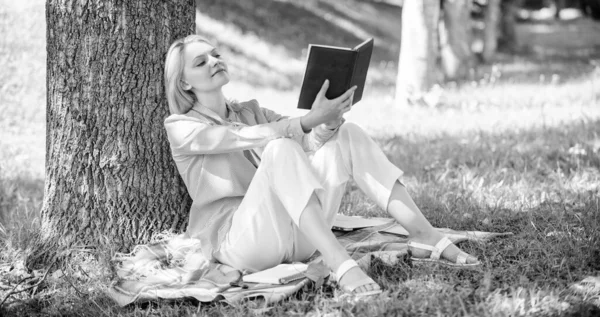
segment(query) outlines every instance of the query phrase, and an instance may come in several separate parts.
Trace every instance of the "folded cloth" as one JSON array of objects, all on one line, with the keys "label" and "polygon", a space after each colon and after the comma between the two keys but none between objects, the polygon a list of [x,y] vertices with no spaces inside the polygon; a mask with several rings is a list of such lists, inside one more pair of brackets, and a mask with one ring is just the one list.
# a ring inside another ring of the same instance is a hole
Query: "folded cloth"
[{"label": "folded cloth", "polygon": [[[201,253],[199,240],[178,235],[152,244],[136,246],[130,254],[117,254],[112,261],[117,277],[108,290],[108,294],[120,307],[135,302],[141,302],[162,299],[194,298],[202,302],[221,300],[232,303],[248,298],[261,297],[268,303],[279,301],[293,294],[309,283],[315,282],[319,285],[327,274],[318,255],[311,257],[308,277],[283,285],[242,283],[242,272],[226,265],[209,261]],[[387,264],[395,264],[402,255],[407,253],[407,237],[383,232],[390,224],[362,229],[346,233],[339,233],[338,240],[363,269],[368,269],[372,258],[377,257]],[[460,231],[444,228],[439,230],[456,243],[466,240],[484,242],[495,237],[510,235],[513,233],[495,233],[476,231]]]}]

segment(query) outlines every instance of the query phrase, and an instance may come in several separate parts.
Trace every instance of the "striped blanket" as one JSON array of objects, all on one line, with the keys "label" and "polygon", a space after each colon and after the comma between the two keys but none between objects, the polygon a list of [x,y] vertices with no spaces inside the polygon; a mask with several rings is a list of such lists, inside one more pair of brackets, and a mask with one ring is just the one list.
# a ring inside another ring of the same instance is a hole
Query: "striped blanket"
[{"label": "striped blanket", "polygon": [[[226,265],[208,261],[201,253],[198,239],[186,239],[181,235],[166,238],[154,243],[137,246],[130,254],[117,254],[113,260],[114,267],[118,276],[109,289],[108,294],[118,305],[123,306],[133,303],[163,299],[194,298],[202,302],[221,300],[232,303],[245,299],[260,297],[268,303],[279,301],[293,294],[310,282],[322,283],[323,279],[329,274],[329,270],[323,264],[318,253],[309,260],[309,268],[305,278],[283,285],[242,283],[242,272]],[[401,256],[407,253],[407,237],[383,232],[390,226],[384,225],[347,232],[336,232],[339,241],[364,270],[370,266],[372,258],[376,257],[388,264],[395,264]],[[495,233],[475,231],[457,231],[445,228],[438,230],[444,233],[455,243],[470,241],[484,242],[495,237],[508,235],[512,233]]]}]

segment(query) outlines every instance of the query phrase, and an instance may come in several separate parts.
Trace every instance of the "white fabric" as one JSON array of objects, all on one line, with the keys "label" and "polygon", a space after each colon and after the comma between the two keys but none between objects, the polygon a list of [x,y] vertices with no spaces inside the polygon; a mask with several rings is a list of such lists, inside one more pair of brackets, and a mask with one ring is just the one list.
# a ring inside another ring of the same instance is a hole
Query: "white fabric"
[{"label": "white fabric", "polygon": [[340,128],[337,134],[328,141],[316,152],[305,153],[297,142],[286,139],[273,140],[265,147],[259,167],[240,206],[233,215],[231,227],[219,249],[215,254],[216,259],[235,268],[252,272],[263,270],[281,263],[306,260],[314,253],[315,249],[298,229],[299,218],[314,192],[323,209],[323,221],[331,228],[345,190],[346,184],[352,177],[360,188],[376,203],[382,208],[386,210],[392,188],[403,172],[390,162],[378,146],[361,128],[351,123],[345,123]]}]

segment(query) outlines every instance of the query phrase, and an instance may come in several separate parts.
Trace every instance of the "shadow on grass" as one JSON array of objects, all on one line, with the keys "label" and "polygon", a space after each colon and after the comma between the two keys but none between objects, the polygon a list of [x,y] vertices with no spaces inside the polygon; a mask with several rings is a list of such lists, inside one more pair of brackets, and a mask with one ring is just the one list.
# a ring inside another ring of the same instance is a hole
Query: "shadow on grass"
[{"label": "shadow on grass", "polygon": [[[308,4],[298,1],[268,1],[252,0],[248,1],[222,0],[213,0],[209,1],[197,1],[196,6],[201,13],[223,22],[233,24],[246,33],[254,34],[274,45],[284,46],[290,56],[300,58],[310,43],[352,47],[367,39],[363,35],[380,37],[381,43],[376,42],[373,56],[373,60],[396,60],[398,54],[401,8],[376,2],[344,3],[315,1]],[[395,43],[395,49],[385,46],[380,46],[385,43]],[[396,20],[394,25],[387,25],[383,22]],[[201,34],[203,26],[199,25],[198,30]]]},{"label": "shadow on grass", "polygon": [[[320,44],[352,48],[370,37],[376,38],[371,64],[373,72],[392,72],[384,67],[380,70],[379,63],[397,62],[399,50],[400,22],[401,8],[373,2],[335,2],[313,1],[308,2],[292,1],[238,1],[230,0],[220,1],[195,1],[199,18],[196,32],[215,39],[219,46],[231,52],[234,58],[239,61],[240,74],[246,82],[256,86],[268,86],[280,89],[291,89],[300,85],[303,72],[303,63],[309,44]],[[248,46],[266,46],[270,49],[263,50]],[[228,29],[224,33],[218,32],[222,28]],[[278,68],[274,63],[283,64]],[[254,36],[254,40],[247,39]]]},{"label": "shadow on grass", "polygon": [[[390,159],[406,172],[404,180],[417,205],[435,227],[447,227],[459,230],[475,230],[497,232],[513,232],[515,236],[497,239],[485,244],[466,243],[461,247],[466,251],[479,257],[484,264],[481,272],[458,271],[444,272],[444,280],[471,291],[468,301],[481,302],[496,292],[517,296],[519,288],[532,291],[531,298],[538,296],[533,290],[546,290],[578,311],[589,309],[582,296],[570,298],[569,285],[589,275],[595,276],[600,268],[600,219],[598,215],[600,187],[600,120],[570,124],[554,128],[525,130],[497,135],[481,133],[465,138],[448,136],[434,139],[397,137],[378,141]],[[384,211],[372,204],[355,185],[350,184],[341,208],[343,213],[373,216],[387,216]],[[434,268],[414,269],[411,279],[437,272]],[[555,294],[547,290],[560,290],[563,294]]]},{"label": "shadow on grass", "polygon": [[[595,142],[600,134],[600,120],[570,124],[550,129],[532,129],[500,134],[485,133],[473,134],[469,138],[448,136],[432,139],[418,137],[377,140],[389,158],[406,172],[405,182],[417,204],[434,226],[458,229],[516,233],[511,237],[500,238],[483,244],[467,243],[461,245],[462,249],[480,258],[484,264],[480,270],[450,270],[437,267],[417,266],[409,267],[378,264],[369,272],[394,300],[376,299],[372,302],[342,308],[355,315],[420,315],[450,314],[463,310],[468,314],[480,316],[501,315],[592,315],[599,310],[584,296],[571,291],[570,285],[588,275],[596,275],[600,268],[600,226],[598,193],[600,180],[600,160]],[[49,300],[37,299],[21,303],[20,311],[34,310],[40,314],[58,306],[61,312],[99,314],[103,312],[124,315],[154,314],[163,315],[194,314],[198,309],[195,303],[187,301],[172,303],[162,302],[119,309],[104,295],[98,294],[88,297],[80,297],[74,291]],[[201,305],[199,313],[242,316],[258,312],[274,316],[292,312],[305,313],[340,309],[331,303],[333,288],[309,290],[278,304],[266,307],[258,306],[253,302],[236,307],[218,304]],[[344,198],[342,209],[348,213],[378,216],[384,215],[382,211],[370,205],[367,199],[352,184]],[[14,209],[19,209],[18,196],[30,192],[41,197],[42,180],[4,180],[1,184],[16,183],[23,187],[8,191],[2,186]],[[82,290],[88,285],[81,281]]]},{"label": "shadow on grass", "polygon": [[592,72],[600,72],[600,47],[596,58],[577,56],[560,56],[546,57],[533,54],[510,55],[504,54],[498,54],[496,62],[492,64],[485,64],[479,65],[477,72],[481,78],[488,78],[488,76],[495,76],[496,83],[539,83],[544,84],[549,83],[560,84],[565,82],[589,79]]}]

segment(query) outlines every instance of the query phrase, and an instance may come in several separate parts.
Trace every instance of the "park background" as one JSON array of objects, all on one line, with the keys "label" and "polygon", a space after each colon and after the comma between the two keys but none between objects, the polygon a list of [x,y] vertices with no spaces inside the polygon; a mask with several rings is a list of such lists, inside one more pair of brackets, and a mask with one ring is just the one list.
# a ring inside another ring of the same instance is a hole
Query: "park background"
[{"label": "park background", "polygon": [[[497,52],[492,60],[478,66],[475,74],[466,80],[442,82],[433,95],[437,102],[431,107],[399,106],[394,100],[396,75],[400,48],[401,8],[396,1],[316,1],[206,1],[198,16],[200,32],[215,40],[223,49],[225,58],[230,60],[232,79],[225,92],[237,100],[256,98],[263,106],[291,116],[303,113],[295,109],[308,41],[302,34],[319,34],[320,43],[352,47],[371,35],[377,40],[364,99],[345,118],[360,125],[378,141],[390,159],[406,172],[405,181],[417,203],[435,227],[515,233],[514,237],[502,239],[486,245],[468,245],[464,248],[484,261],[482,272],[447,271],[443,269],[375,266],[371,273],[394,300],[381,299],[357,305],[334,303],[328,290],[307,292],[273,307],[232,307],[217,304],[205,306],[185,301],[117,308],[103,293],[111,273],[86,258],[46,278],[38,286],[10,297],[2,308],[6,314],[97,315],[176,315],[197,313],[246,315],[253,312],[325,315],[329,313],[367,314],[518,315],[586,314],[599,311],[600,228],[599,211],[600,156],[600,23],[576,14],[572,19],[518,22],[516,35],[523,46],[517,53]],[[2,243],[0,293],[7,294],[17,282],[28,276],[32,277],[21,288],[42,280],[41,272],[26,272],[22,258],[39,226],[44,186],[46,85],[45,16],[43,1],[1,1],[0,8],[0,236]],[[353,215],[384,216],[355,186],[349,186],[340,212]],[[588,277],[588,288],[576,286]]]}]

